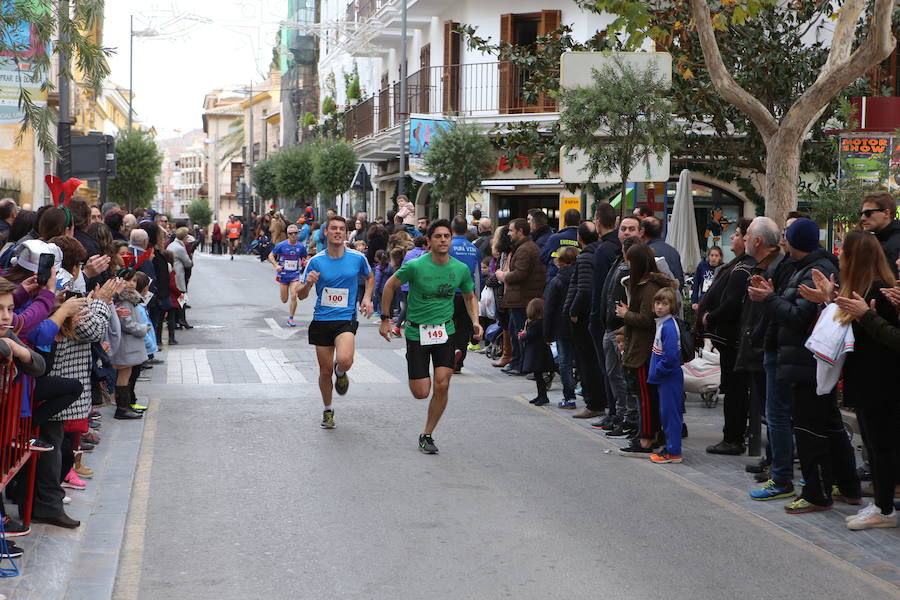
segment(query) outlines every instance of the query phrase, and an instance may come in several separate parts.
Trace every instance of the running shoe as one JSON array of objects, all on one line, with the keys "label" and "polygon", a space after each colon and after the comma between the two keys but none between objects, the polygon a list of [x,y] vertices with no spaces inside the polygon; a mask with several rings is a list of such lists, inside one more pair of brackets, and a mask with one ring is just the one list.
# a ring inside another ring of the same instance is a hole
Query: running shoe
[{"label": "running shoe", "polygon": [[842,493],[837,485],[832,485],[832,496],[833,500],[841,502],[850,505],[858,505],[862,502],[861,498],[856,498],[848,497],[843,494]]},{"label": "running shoe", "polygon": [[331,429],[335,428],[334,414],[332,409],[323,411],[323,418],[320,427],[324,429]]},{"label": "running shoe", "polygon": [[349,378],[347,372],[344,372],[344,374],[339,376],[337,374],[337,365],[336,362],[334,366],[335,378],[335,391],[340,395],[344,395],[347,393],[349,386]]},{"label": "running shoe", "polygon": [[419,447],[420,451],[426,454],[438,454],[438,449],[434,442],[433,437],[429,434],[423,434],[419,436]]},{"label": "running shoe", "polygon": [[634,438],[628,445],[618,449],[618,454],[622,456],[635,457],[649,457],[649,455],[653,454],[653,447],[645,447],[641,446],[640,441]]},{"label": "running shoe", "polygon": [[[33,438],[25,445],[25,449],[35,452],[47,452],[53,450],[54,446],[44,441],[37,438]],[[12,446],[16,448],[20,447],[20,443],[14,440],[13,439]]]},{"label": "running shoe", "polygon": [[8,516],[3,516],[3,529],[7,538],[24,536],[29,534],[31,532],[31,528],[25,525],[20,521]]},{"label": "running shoe", "polygon": [[136,402],[130,405],[131,409],[137,412],[145,412],[148,408],[148,406],[140,404]]},{"label": "running shoe", "polygon": [[568,401],[565,400],[558,402],[557,406],[561,409],[570,410],[574,410],[577,406],[575,401]]},{"label": "running shoe", "polygon": [[802,514],[811,512],[826,511],[831,509],[832,505],[823,506],[814,504],[801,497],[789,503],[784,508],[785,512],[792,514]]},{"label": "running shoe", "polygon": [[665,452],[658,454],[651,454],[649,458],[650,458],[651,462],[658,464],[679,463],[683,462],[682,456],[678,455],[671,455]]},{"label": "running shoe", "polygon": [[855,514],[845,517],[845,521],[848,523],[855,519],[866,519],[874,512],[879,512],[879,508],[872,503],[868,503],[868,504],[856,512]]},{"label": "running shoe", "polygon": [[6,551],[4,552],[0,549],[0,558],[9,558],[7,559],[18,558],[23,555],[23,550],[10,541],[5,542],[6,547]]},{"label": "running shoe", "polygon": [[476,352],[480,350],[480,345],[476,343],[472,343],[470,342],[467,346],[467,350],[469,351]]},{"label": "running shoe", "polygon": [[763,501],[770,500],[793,497],[796,493],[793,485],[789,483],[784,485],[778,485],[773,479],[768,479],[762,488],[749,492],[751,499]]},{"label": "running shoe", "polygon": [[296,325],[296,323],[293,317],[289,317],[286,322],[287,326],[290,327],[295,327]]},{"label": "running shoe", "polygon": [[69,472],[61,484],[61,487],[66,488],[79,490],[83,490],[86,488],[86,484],[78,475],[73,468]]}]

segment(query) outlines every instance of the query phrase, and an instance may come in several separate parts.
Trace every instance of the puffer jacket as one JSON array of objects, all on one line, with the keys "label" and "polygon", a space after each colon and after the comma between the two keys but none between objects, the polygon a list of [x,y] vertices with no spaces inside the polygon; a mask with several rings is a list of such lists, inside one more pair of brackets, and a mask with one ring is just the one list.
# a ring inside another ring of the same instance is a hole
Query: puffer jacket
[{"label": "puffer jacket", "polygon": [[788,282],[782,294],[770,294],[763,303],[766,313],[777,325],[777,379],[786,381],[808,383],[816,379],[816,364],[813,354],[804,345],[814,327],[819,311],[819,306],[804,299],[799,292],[799,285],[813,286],[811,271],[816,268],[827,277],[838,274],[837,258],[820,247],[796,262],[794,274]]},{"label": "puffer jacket", "polygon": [[147,360],[146,346],[144,340],[147,333],[147,323],[143,322],[137,308],[141,303],[141,297],[134,290],[124,290],[118,294],[115,304],[117,308],[127,309],[131,314],[126,318],[118,317],[122,333],[120,341],[111,358],[112,364],[117,367],[127,367],[140,364]]},{"label": "puffer jacket", "polygon": [[588,319],[592,306],[593,282],[593,262],[595,251],[600,242],[595,242],[582,248],[581,252],[576,259],[573,280],[568,289],[566,298],[563,308],[564,315],[568,317],[578,317],[579,321]]},{"label": "puffer jacket", "polygon": [[572,322],[563,312],[563,305],[575,271],[574,266],[569,266],[558,271],[556,275],[547,286],[544,293],[544,337],[547,342],[562,340],[573,340]]},{"label": "puffer jacket", "polygon": [[542,297],[545,284],[546,267],[539,260],[539,247],[530,239],[526,238],[516,246],[509,263],[509,269],[504,279],[505,290],[502,302],[503,308],[525,308],[530,300],[538,297]]},{"label": "puffer jacket", "polygon": [[656,328],[653,297],[662,287],[671,287],[678,295],[678,281],[662,273],[654,272],[637,285],[624,318],[624,343],[623,366],[635,369],[649,364]]},{"label": "puffer jacket", "polygon": [[[740,336],[735,366],[735,370],[751,372],[760,372],[764,370],[763,364],[766,323],[765,313],[762,303],[752,301],[745,294],[741,308],[740,319]],[[751,268],[750,276],[759,275],[767,279],[772,279],[776,271],[784,258],[784,254],[777,249]]]},{"label": "puffer jacket", "polygon": [[605,331],[614,331],[623,326],[623,320],[614,314],[619,301],[625,302],[627,298],[625,288],[622,284],[622,279],[629,275],[629,267],[620,254],[610,268],[603,286],[602,295],[603,310],[600,322]]},{"label": "puffer jacket", "polygon": [[894,220],[881,230],[875,234],[883,248],[895,277],[898,277],[898,268],[896,262],[900,253],[900,221]]}]

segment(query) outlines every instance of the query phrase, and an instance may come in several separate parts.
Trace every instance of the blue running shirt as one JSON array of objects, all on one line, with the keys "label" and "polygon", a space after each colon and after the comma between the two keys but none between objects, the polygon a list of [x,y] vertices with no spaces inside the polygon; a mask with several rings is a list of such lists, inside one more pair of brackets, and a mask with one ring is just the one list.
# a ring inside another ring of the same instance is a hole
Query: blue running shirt
[{"label": "blue running shirt", "polygon": [[276,245],[272,252],[278,263],[283,269],[279,274],[279,280],[286,282],[295,280],[300,276],[302,260],[308,257],[308,253],[305,245],[301,243],[293,244],[286,240]]},{"label": "blue running shirt", "polygon": [[356,250],[345,249],[342,257],[337,259],[328,256],[327,249],[320,252],[310,259],[300,281],[304,283],[309,272],[319,271],[319,278],[316,284],[317,301],[315,307],[313,321],[345,321],[354,320],[356,315],[356,303],[358,284],[358,276],[369,277],[370,267],[365,256]]}]

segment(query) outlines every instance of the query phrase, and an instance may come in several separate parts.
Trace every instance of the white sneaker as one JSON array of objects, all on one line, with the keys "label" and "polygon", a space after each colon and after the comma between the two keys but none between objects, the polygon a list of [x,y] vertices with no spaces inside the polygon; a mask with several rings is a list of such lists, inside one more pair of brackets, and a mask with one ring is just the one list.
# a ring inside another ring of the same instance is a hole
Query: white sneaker
[{"label": "white sneaker", "polygon": [[867,505],[857,511],[855,514],[845,517],[845,522],[849,523],[850,522],[858,518],[863,519],[868,518],[871,514],[880,510],[872,503],[868,503]]},{"label": "white sneaker", "polygon": [[862,530],[874,528],[896,528],[898,525],[896,510],[892,510],[891,514],[887,515],[882,514],[879,510],[875,510],[870,514],[858,517],[847,524],[849,530]]},{"label": "white sneaker", "polygon": [[69,496],[65,496],[63,500],[63,503],[64,505],[69,504],[72,502],[72,498]]}]

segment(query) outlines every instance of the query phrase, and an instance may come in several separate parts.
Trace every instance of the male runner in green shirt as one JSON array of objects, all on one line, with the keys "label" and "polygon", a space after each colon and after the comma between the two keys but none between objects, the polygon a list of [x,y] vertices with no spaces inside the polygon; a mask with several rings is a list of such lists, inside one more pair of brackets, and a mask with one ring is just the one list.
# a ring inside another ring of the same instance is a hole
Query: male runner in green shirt
[{"label": "male runner in green shirt", "polygon": [[[471,273],[465,264],[449,255],[452,238],[450,222],[444,218],[431,223],[426,232],[431,251],[403,265],[386,283],[382,295],[383,306],[390,306],[395,292],[403,283],[409,283],[406,336],[409,385],[413,396],[418,399],[427,398],[431,389],[429,362],[434,367],[434,384],[424,431],[419,437],[419,449],[426,454],[436,454],[438,450],[431,435],[447,405],[449,384],[455,364],[454,344],[449,341],[455,331],[453,322],[454,296],[457,287],[461,291],[473,324],[474,339],[480,339],[482,330],[479,320],[479,311]],[[382,315],[380,333],[387,341],[391,342],[390,315]]]}]

